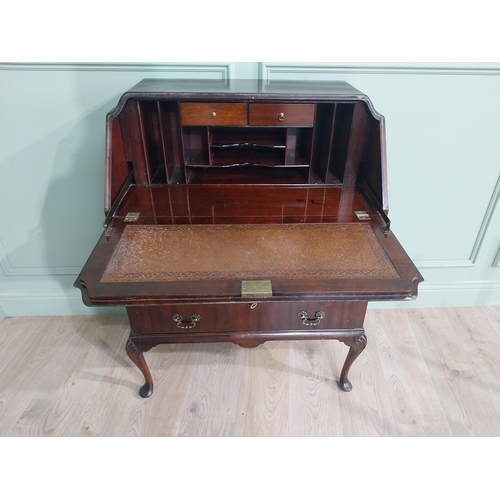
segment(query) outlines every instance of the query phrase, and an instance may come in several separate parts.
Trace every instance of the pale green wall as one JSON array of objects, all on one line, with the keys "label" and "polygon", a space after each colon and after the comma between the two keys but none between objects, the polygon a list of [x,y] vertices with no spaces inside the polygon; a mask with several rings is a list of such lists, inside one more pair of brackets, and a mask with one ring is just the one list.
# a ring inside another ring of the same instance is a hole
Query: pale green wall
[{"label": "pale green wall", "polygon": [[443,64],[395,65],[254,63],[167,64],[91,65],[0,64],[0,253],[1,263],[0,312],[6,315],[81,314],[97,311],[83,306],[79,293],[72,284],[101,232],[103,212],[104,121],[106,113],[113,108],[121,94],[143,78],[195,78],[260,77],[267,80],[288,78],[329,79],[345,80],[370,96],[377,111],[386,116],[390,213],[394,231],[425,277],[418,301],[410,303],[390,303],[391,307],[408,307],[500,304],[500,95],[500,64]]}]

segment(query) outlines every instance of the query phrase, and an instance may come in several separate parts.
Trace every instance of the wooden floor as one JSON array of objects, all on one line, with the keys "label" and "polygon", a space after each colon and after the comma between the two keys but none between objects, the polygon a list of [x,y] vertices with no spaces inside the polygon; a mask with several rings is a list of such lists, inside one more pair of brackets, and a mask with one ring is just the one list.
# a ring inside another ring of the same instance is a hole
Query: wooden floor
[{"label": "wooden floor", "polygon": [[143,382],[142,375],[126,356],[124,347],[128,333],[126,316],[13,317],[0,322],[0,436],[500,436],[500,307],[447,309],[368,310],[365,326],[369,345],[351,368],[352,393],[343,393],[336,384],[347,350],[345,344],[335,341],[268,342],[254,349],[244,349],[232,344],[210,344],[159,346],[145,354],[155,380],[155,392],[149,400],[140,398],[137,391]]}]

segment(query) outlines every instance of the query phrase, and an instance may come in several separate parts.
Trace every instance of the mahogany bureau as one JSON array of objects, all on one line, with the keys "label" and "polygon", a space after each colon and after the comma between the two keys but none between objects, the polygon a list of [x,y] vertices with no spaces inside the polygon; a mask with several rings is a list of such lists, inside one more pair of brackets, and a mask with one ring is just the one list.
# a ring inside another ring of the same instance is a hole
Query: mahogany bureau
[{"label": "mahogany bureau", "polygon": [[347,376],[352,363],[367,345],[363,324],[368,301],[415,299],[422,277],[391,231],[388,210],[384,118],[376,112],[368,97],[344,82],[283,82],[266,85],[258,81],[144,80],[121,97],[116,107],[106,117],[105,208],[104,232],[76,281],[86,306],[125,305],[131,329],[125,351],[146,378],[139,395],[146,398],[153,393],[153,378],[142,353],[161,343],[232,342],[244,347],[254,347],[268,340],[337,339],[350,346],[338,383],[345,392],[352,388]]}]

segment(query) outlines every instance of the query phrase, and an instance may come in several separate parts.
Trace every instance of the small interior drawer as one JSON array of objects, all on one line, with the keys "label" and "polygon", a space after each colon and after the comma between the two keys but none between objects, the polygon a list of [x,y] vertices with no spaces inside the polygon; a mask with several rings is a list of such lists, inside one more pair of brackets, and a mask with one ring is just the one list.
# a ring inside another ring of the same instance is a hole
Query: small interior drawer
[{"label": "small interior drawer", "polygon": [[181,124],[184,126],[247,126],[247,105],[244,103],[180,103]]},{"label": "small interior drawer", "polygon": [[271,126],[312,127],[314,122],[315,104],[280,104],[276,103],[270,104],[262,104],[257,103],[249,105],[249,126]]}]

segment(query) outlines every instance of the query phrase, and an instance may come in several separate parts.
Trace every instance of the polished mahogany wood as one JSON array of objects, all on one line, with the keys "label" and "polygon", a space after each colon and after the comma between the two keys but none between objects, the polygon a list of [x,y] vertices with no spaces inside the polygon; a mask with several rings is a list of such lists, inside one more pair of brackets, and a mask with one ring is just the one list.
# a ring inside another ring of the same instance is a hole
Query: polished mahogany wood
[{"label": "polished mahogany wood", "polygon": [[143,355],[144,350],[149,350],[145,347],[138,341],[139,347],[134,342],[131,336],[127,341],[126,348],[126,352],[129,357],[133,362],[141,371],[145,378],[145,384],[140,388],[139,394],[144,398],[151,396],[153,392],[153,379],[151,373]]},{"label": "polished mahogany wood", "polygon": [[[127,347],[127,354],[145,376],[145,384],[140,391],[142,398],[151,395],[153,388],[152,378],[142,353],[160,344],[202,342],[231,342],[242,347],[252,348],[270,340],[334,339],[343,342],[350,348],[341,372],[339,383],[340,388],[347,392],[352,390],[352,385],[348,378],[349,370],[356,358],[361,354],[367,343],[365,332],[362,327],[368,302],[304,303],[263,303],[258,301],[249,303],[208,305],[204,304],[187,304],[172,306],[127,306],[127,311],[132,330]],[[300,319],[299,314],[303,309],[307,309],[308,319]],[[318,321],[316,317],[317,312],[325,313],[325,317]],[[182,320],[174,320],[174,315],[183,315],[179,313],[185,313]],[[201,318],[195,322],[190,319],[197,313]],[[208,323],[202,323],[205,317]]]},{"label": "polished mahogany wood", "polygon": [[259,127],[259,126],[290,127],[312,127],[314,123],[315,104],[291,104],[283,103],[269,104],[265,104],[249,104],[249,125]]},{"label": "polished mahogany wood", "polygon": [[[368,344],[363,324],[369,300],[411,300],[417,297],[418,285],[423,278],[390,229],[388,209],[384,118],[376,112],[368,97],[344,82],[264,82],[249,80],[223,82],[144,80],[121,97],[116,107],[107,115],[105,181],[105,230],[75,283],[88,306],[125,305],[132,330],[125,351],[145,377],[139,395],[149,397],[153,391],[153,379],[143,354],[160,343],[231,342],[244,347],[255,347],[269,340],[336,339],[350,347],[339,380],[339,386],[344,392],[353,389],[348,377],[350,367]],[[285,229],[291,236],[283,248],[272,247],[282,240],[263,241],[262,248],[281,256],[267,269],[252,250],[252,240],[236,244],[240,239],[221,232],[224,228],[276,235]],[[242,279],[265,279],[271,280],[271,293],[247,298],[242,292]],[[230,248],[231,256],[205,274],[197,255],[207,259],[216,247],[221,255]],[[191,230],[197,230],[200,236],[191,240],[196,247],[176,246],[172,237],[190,238]],[[311,249],[317,250],[314,258],[298,235],[311,230]],[[386,267],[384,273],[362,256],[372,255]],[[301,263],[299,275],[293,267],[287,270],[287,255]],[[344,235],[323,248],[331,231]],[[320,267],[328,256],[340,256],[329,268]],[[233,238],[221,247],[212,237]],[[260,231],[261,225],[271,225],[274,231]],[[364,239],[355,238],[355,230],[367,235]],[[173,254],[162,250],[184,248]],[[161,259],[167,259],[170,266],[161,266]],[[229,264],[239,271],[228,272]],[[218,231],[205,231],[207,225]],[[343,267],[331,274],[336,265]]]},{"label": "polished mahogany wood", "polygon": [[[247,302],[234,303],[230,302],[213,304],[200,303],[148,306],[131,306],[127,309],[132,331],[136,334],[162,334],[202,336],[215,333],[226,334],[237,332],[279,331],[312,332],[320,330],[348,330],[362,327],[367,304],[366,302],[278,302],[247,299]],[[324,312],[324,317],[315,324],[302,320],[298,313],[302,311],[308,312],[308,318],[313,318],[316,312]],[[199,318],[194,324],[190,319],[195,313]],[[182,316],[180,323],[173,316]]]},{"label": "polished mahogany wood", "polygon": [[184,126],[243,126],[247,125],[247,105],[243,103],[187,103],[181,102],[180,107],[181,124]]}]

